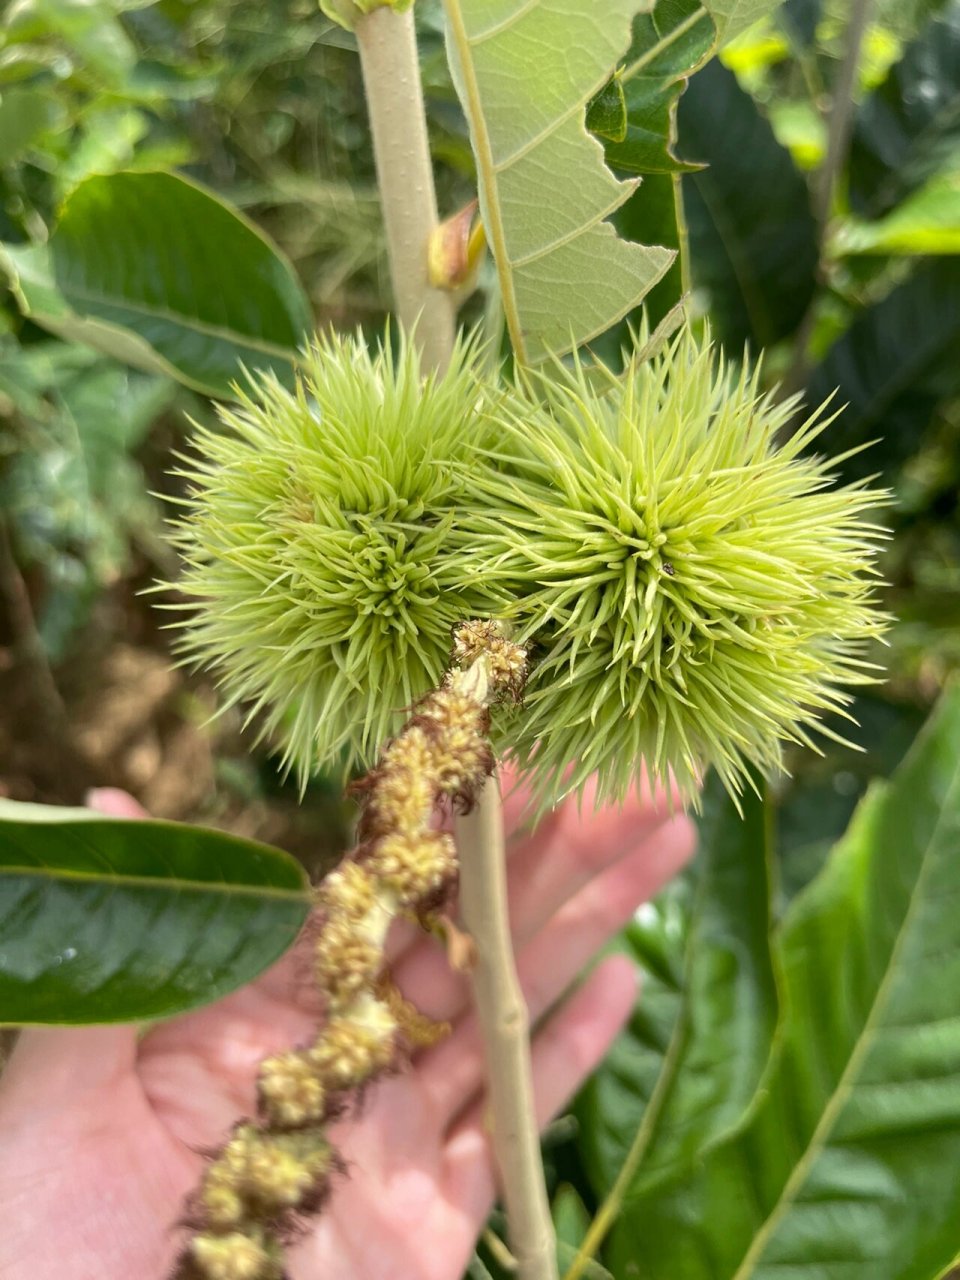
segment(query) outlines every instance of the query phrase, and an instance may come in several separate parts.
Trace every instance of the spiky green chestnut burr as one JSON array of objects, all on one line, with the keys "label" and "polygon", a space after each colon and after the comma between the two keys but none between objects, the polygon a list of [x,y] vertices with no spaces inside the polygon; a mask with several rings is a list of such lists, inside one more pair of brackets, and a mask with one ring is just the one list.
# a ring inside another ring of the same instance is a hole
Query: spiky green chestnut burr
[{"label": "spiky green chestnut burr", "polygon": [[218,675],[225,704],[242,703],[272,740],[278,741],[303,782],[314,768],[343,760],[346,767],[371,764],[378,747],[403,721],[402,711],[438,682],[445,668],[453,626],[465,618],[495,614],[500,607],[473,566],[467,542],[457,534],[466,513],[467,479],[484,432],[484,395],[471,346],[459,345],[445,374],[423,376],[415,345],[402,338],[396,356],[385,345],[370,351],[360,336],[320,338],[307,354],[295,392],[269,377],[254,379],[238,408],[221,409],[224,430],[200,430],[194,441],[199,456],[183,469],[191,490],[174,536],[186,566],[177,587],[187,600],[179,646],[182,655]]},{"label": "spiky green chestnut burr", "polygon": [[692,796],[706,766],[712,765],[735,795],[751,763],[768,772],[779,767],[785,742],[807,742],[825,714],[846,707],[849,687],[871,679],[864,652],[886,623],[874,606],[875,554],[883,531],[863,518],[884,496],[861,485],[833,487],[830,462],[806,452],[830,421],[819,410],[788,440],[778,445],[778,434],[797,408],[759,391],[759,370],[733,376],[711,346],[685,332],[655,359],[630,362],[621,377],[596,366],[539,375],[501,411],[501,437],[489,467],[472,470],[474,505],[486,510],[474,539],[484,580],[497,580],[514,602],[509,613],[523,642],[532,641],[532,672],[523,713],[512,721],[509,743],[546,805],[598,772],[600,798],[621,799],[645,770],[660,777],[672,773],[685,796]]}]

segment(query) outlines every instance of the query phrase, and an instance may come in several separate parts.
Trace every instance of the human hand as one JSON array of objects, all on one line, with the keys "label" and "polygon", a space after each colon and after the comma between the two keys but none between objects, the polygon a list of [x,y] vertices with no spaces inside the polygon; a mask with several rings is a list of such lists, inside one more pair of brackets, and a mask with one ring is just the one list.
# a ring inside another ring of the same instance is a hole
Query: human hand
[{"label": "human hand", "polygon": [[[0,1274],[7,1280],[161,1280],[181,1245],[173,1225],[203,1166],[202,1150],[216,1146],[239,1116],[253,1112],[255,1074],[262,1058],[311,1037],[316,1019],[300,979],[296,949],[257,981],[213,1005],[156,1026],[141,1038],[129,1026],[25,1030],[0,1082]],[[347,1165],[316,1225],[290,1255],[293,1280],[413,1280],[460,1280],[495,1197],[495,1177],[483,1115],[483,1059],[466,980],[451,971],[440,947],[408,926],[395,926],[390,948],[393,977],[422,1012],[453,1024],[449,1038],[417,1055],[408,1071],[375,1084],[358,1115],[335,1126],[330,1137]],[[663,797],[591,814],[588,794],[581,816],[573,803],[563,804],[531,834],[515,837],[510,862],[511,913],[518,965],[533,1020],[550,1010],[598,949],[687,860],[695,842],[690,821],[671,814]],[[634,967],[620,956],[599,965],[577,991],[538,1027],[532,1047],[539,1121],[545,1123],[597,1064],[633,1007]],[[120,793],[103,793],[95,806],[118,816],[133,816],[137,807]],[[507,800],[507,819],[516,821],[522,801]]]}]

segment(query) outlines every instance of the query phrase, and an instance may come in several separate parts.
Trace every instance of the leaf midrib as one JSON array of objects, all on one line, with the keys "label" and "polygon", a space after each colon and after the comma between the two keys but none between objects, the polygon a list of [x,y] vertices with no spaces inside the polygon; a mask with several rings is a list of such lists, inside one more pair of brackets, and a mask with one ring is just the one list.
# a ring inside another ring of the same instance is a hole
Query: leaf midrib
[{"label": "leaf midrib", "polygon": [[208,882],[184,879],[138,876],[126,873],[88,872],[66,869],[24,865],[1,865],[0,870],[0,884],[7,877],[18,876],[106,885],[110,887],[121,886],[185,893],[213,893],[228,896],[243,896],[284,900],[306,903],[309,898],[308,890],[265,885],[261,886],[236,884],[224,881]]},{"label": "leaf midrib", "polygon": [[63,297],[72,305],[74,298],[86,303],[98,304],[178,325],[182,328],[224,341],[233,346],[242,346],[281,358],[288,362],[295,362],[297,353],[293,348],[279,346],[243,333],[178,313],[167,308],[135,303],[126,298],[85,290],[70,283],[62,289]]},{"label": "leaf midrib", "polygon": [[730,1280],[748,1280],[772,1236],[791,1207],[814,1162],[824,1149],[827,1138],[849,1097],[854,1079],[873,1043],[872,1035],[876,1022],[883,1012],[897,971],[901,951],[911,931],[914,914],[924,897],[925,882],[933,861],[931,856],[960,780],[960,763],[954,771],[936,822],[924,853],[914,891],[890,954],[889,960],[862,1030],[852,1049],[846,1066],[825,1106],[821,1117],[803,1154],[797,1162],[775,1205],[755,1235],[741,1263]]},{"label": "leaf midrib", "polygon": [[[490,196],[486,211],[486,231],[497,263],[509,263],[501,213],[496,169],[473,61],[470,41],[463,18],[460,0],[444,0],[451,36],[456,48],[475,133],[474,142],[475,155],[482,182]],[[506,268],[498,272],[504,313],[516,362],[521,365],[529,362],[511,273]]]}]

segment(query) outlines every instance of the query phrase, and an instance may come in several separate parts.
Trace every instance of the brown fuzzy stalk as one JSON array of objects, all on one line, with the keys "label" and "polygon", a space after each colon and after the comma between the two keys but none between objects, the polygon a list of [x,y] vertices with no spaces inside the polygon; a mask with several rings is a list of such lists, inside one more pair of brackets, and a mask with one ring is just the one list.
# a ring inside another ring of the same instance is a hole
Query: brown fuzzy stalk
[{"label": "brown fuzzy stalk", "polygon": [[342,1114],[365,1086],[439,1033],[397,992],[385,970],[384,945],[391,921],[402,913],[428,927],[449,907],[456,890],[457,870],[453,837],[435,829],[433,819],[439,804],[468,811],[495,763],[487,737],[491,704],[521,696],[526,668],[525,650],[511,642],[497,622],[469,622],[456,629],[452,667],[442,686],[419,701],[402,732],[386,746],[376,767],[355,789],[362,803],[357,845],[317,889],[313,976],[324,998],[325,1018],[313,1043],[266,1058],[258,1070],[258,1116],[238,1122],[225,1145],[213,1155],[185,1217],[191,1234],[171,1280],[284,1280],[284,1249],[322,1205],[339,1164],[325,1136],[330,1119]]}]

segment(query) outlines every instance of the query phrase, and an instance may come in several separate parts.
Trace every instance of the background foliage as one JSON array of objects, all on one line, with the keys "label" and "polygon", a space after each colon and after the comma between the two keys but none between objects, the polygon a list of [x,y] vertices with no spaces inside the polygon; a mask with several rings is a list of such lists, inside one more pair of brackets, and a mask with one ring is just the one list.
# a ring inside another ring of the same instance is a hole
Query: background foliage
[{"label": "background foliage", "polygon": [[[575,123],[576,145],[603,150],[616,178],[641,183],[611,214],[621,239],[682,250],[644,299],[655,324],[687,293],[733,360],[764,350],[768,373],[816,404],[833,391],[847,407],[829,434],[850,479],[878,473],[891,492],[887,599],[896,616],[883,683],[856,700],[858,746],[802,759],[737,821],[720,795],[708,792],[701,853],[694,869],[639,915],[620,943],[645,972],[644,998],[611,1058],[545,1140],[563,1265],[571,1265],[598,1209],[615,1189],[608,1233],[582,1274],[744,1280],[792,1271],[843,1280],[938,1280],[960,1254],[960,1104],[956,1001],[960,699],[948,686],[960,643],[960,0],[873,0],[855,65],[848,145],[829,161],[831,93],[842,83],[856,5],[834,0],[659,1],[637,18],[620,73]],[[125,785],[160,816],[208,822],[233,834],[197,837],[212,868],[216,841],[253,835],[298,853],[316,869],[343,847],[345,814],[322,778],[299,810],[268,755],[249,756],[233,714],[207,726],[214,694],[202,681],[170,673],[164,638],[140,588],[174,570],[161,535],[173,452],[185,446],[187,416],[209,421],[208,395],[227,395],[238,357],[288,374],[310,323],[379,329],[390,302],[371,153],[353,39],[303,0],[11,0],[0,39],[0,789],[13,800],[77,804],[90,783]],[[170,883],[130,886],[130,894],[166,895],[175,949],[191,936],[191,909],[232,928],[242,912],[266,913],[277,950],[302,912],[302,876],[284,856],[244,842],[233,849],[243,893],[211,892],[188,859]],[[58,947],[43,970],[0,966],[4,1007],[53,1018],[148,1016],[201,998],[190,981],[149,1008],[150,983],[115,991],[64,964]],[[478,184],[466,121],[446,65],[439,4],[417,0],[431,139],[444,213],[472,200]],[[0,813],[0,884],[29,895],[39,875],[58,881],[84,916],[103,888],[64,845],[63,866],[28,873],[36,813]],[[493,264],[486,263],[464,316],[502,334]],[[590,344],[612,362],[640,314],[633,311]],[[236,956],[220,990],[243,981],[271,956]],[[472,1274],[499,1276],[497,1258],[482,1247]]]}]

